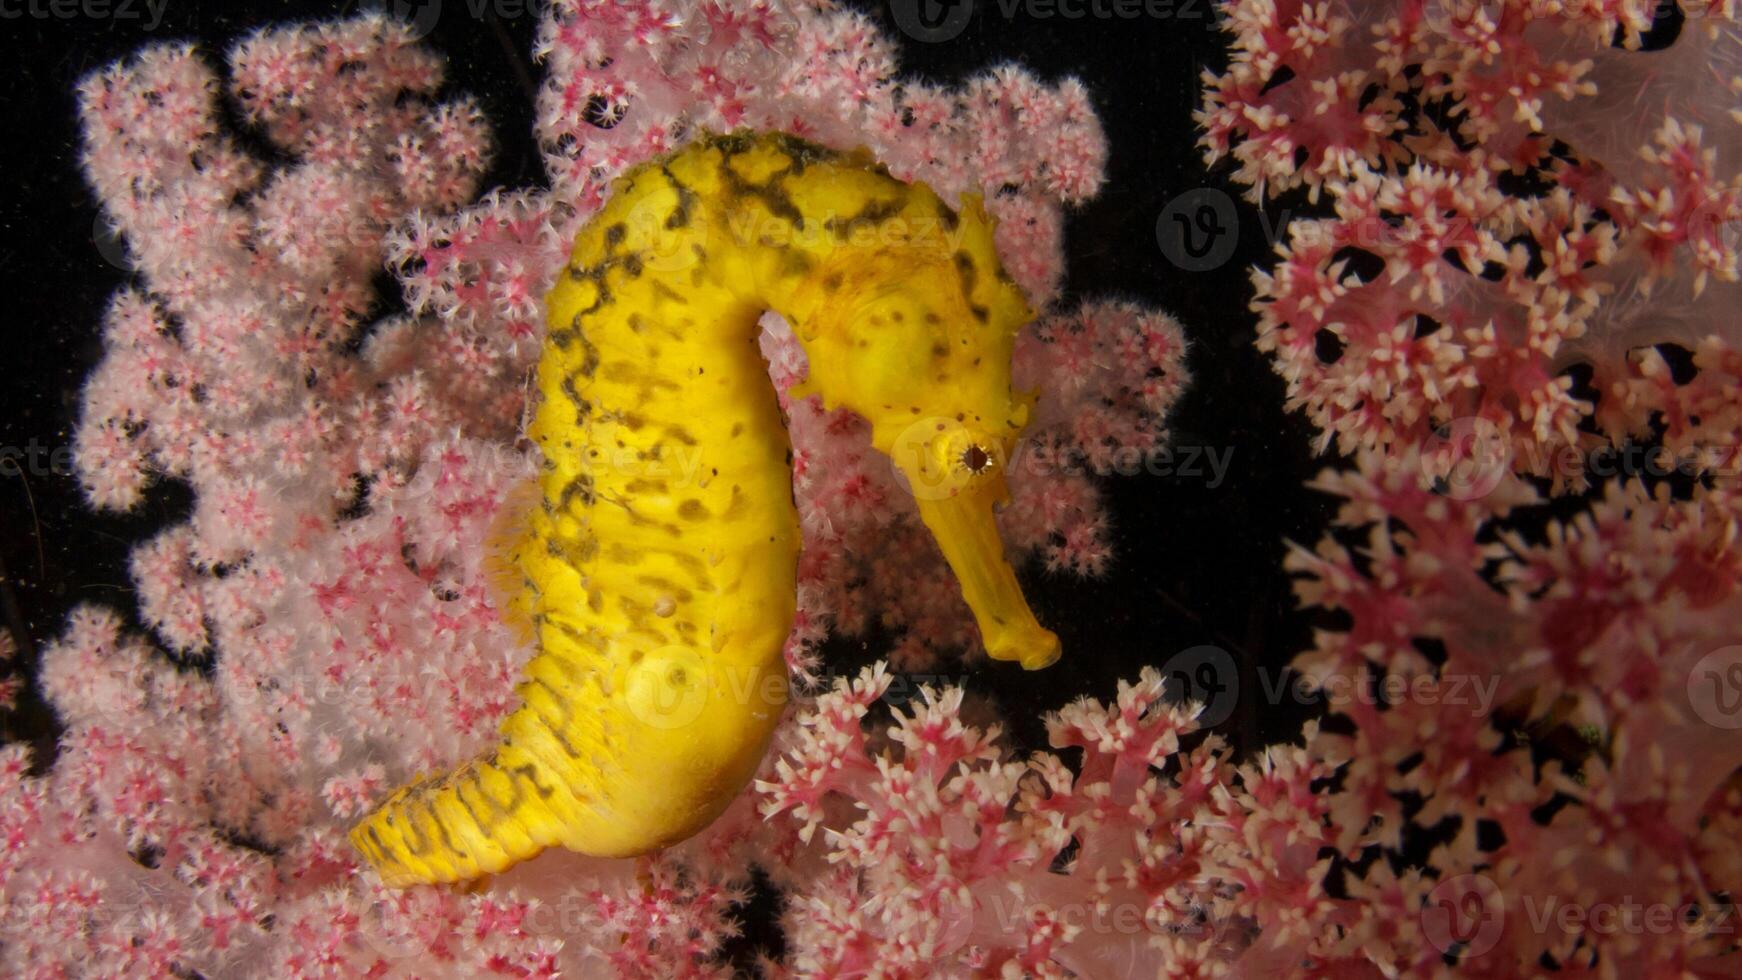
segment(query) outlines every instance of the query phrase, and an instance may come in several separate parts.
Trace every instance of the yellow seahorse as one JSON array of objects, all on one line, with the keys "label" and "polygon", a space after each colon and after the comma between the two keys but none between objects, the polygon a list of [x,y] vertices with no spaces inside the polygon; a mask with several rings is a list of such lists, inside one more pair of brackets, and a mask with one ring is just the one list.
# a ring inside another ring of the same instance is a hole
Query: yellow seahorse
[{"label": "yellow seahorse", "polygon": [[529,507],[508,559],[520,578],[505,614],[526,624],[538,646],[496,748],[454,772],[400,788],[351,830],[351,840],[389,885],[466,880],[502,870],[555,844],[596,856],[634,856],[677,843],[707,826],[754,775],[788,695],[782,651],[794,614],[799,528],[791,492],[791,448],[757,340],[761,315],[774,309],[793,325],[810,363],[804,390],[870,420],[873,442],[911,483],[921,516],[959,580],[991,656],[1039,669],[1057,659],[1058,639],[1034,620],[1005,557],[992,514],[1006,494],[1000,463],[1027,422],[1031,400],[1011,393],[1010,362],[1015,333],[1032,315],[995,255],[991,221],[971,195],[954,211],[926,186],[897,181],[863,152],[838,153],[784,134],[705,136],[618,179],[605,206],[578,234],[566,272],[548,297],[549,336],[536,376],[541,398],[528,432],[542,450],[541,504]]}]

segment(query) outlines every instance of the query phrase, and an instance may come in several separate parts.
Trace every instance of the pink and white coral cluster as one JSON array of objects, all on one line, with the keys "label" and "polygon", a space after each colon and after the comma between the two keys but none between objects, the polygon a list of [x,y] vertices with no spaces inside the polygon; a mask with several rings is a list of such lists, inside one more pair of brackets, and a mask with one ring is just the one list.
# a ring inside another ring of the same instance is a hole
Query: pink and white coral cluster
[{"label": "pink and white coral cluster", "polygon": [[[1336,524],[1367,536],[1358,551],[1333,539],[1289,559],[1304,604],[1344,615],[1347,629],[1324,629],[1294,663],[1302,690],[1322,696],[1335,719],[1308,725],[1298,746],[1273,746],[1238,764],[1217,736],[1195,737],[1197,709],[1170,704],[1161,675],[1149,669],[1108,705],[1080,701],[1046,720],[1053,749],[1082,753],[1073,766],[1051,753],[1012,759],[996,731],[965,724],[961,691],[934,692],[887,724],[872,715],[890,680],[879,668],[837,685],[786,736],[773,778],[759,785],[764,814],[797,822],[783,854],[826,839],[828,866],[783,865],[776,878],[790,889],[784,920],[800,949],[789,965],[799,976],[1210,977],[1733,977],[1742,966],[1734,919],[1742,714],[1742,569],[1733,545],[1742,516],[1733,493],[1718,491],[1697,507],[1626,485],[1538,539],[1494,527],[1535,493],[1514,479],[1483,499],[1454,500],[1428,486],[1420,470],[1364,458],[1352,472],[1326,474],[1318,488],[1344,499]],[[1577,748],[1533,745],[1529,736],[1583,732]]]},{"label": "pink and white coral cluster", "polygon": [[[825,828],[830,867],[793,884],[785,918],[802,951],[790,966],[800,976],[917,978],[942,975],[1023,977],[1189,976],[1248,951],[1256,926],[1274,943],[1290,943],[1303,871],[1318,860],[1323,802],[1307,794],[1271,793],[1276,760],[1237,770],[1214,735],[1182,753],[1180,739],[1196,730],[1196,710],[1164,703],[1162,677],[1150,668],[1135,685],[1121,684],[1115,704],[1076,703],[1047,719],[1052,747],[1083,752],[1075,772],[1058,756],[1046,753],[1012,760],[997,731],[963,724],[961,690],[926,691],[914,710],[878,727],[865,719],[891,680],[879,666],[823,696],[792,733],[773,780],[759,785],[765,814],[795,818],[803,842]],[[1291,760],[1280,762],[1302,789],[1321,772],[1296,772]]]},{"label": "pink and white coral cluster", "polygon": [[[1294,665],[1353,728],[1309,737],[1307,749],[1342,770],[1328,811],[1341,843],[1383,855],[1364,873],[1343,879],[1355,914],[1344,951],[1412,975],[1432,975],[1452,953],[1461,967],[1490,976],[1533,976],[1542,961],[1599,976],[1732,976],[1741,964],[1733,917],[1736,777],[1742,762],[1734,667],[1742,657],[1742,566],[1732,544],[1742,518],[1734,492],[1722,488],[1686,501],[1630,483],[1609,485],[1588,511],[1530,536],[1506,524],[1536,494],[1514,482],[1481,500],[1455,501],[1424,486],[1420,474],[1364,457],[1353,472],[1325,474],[1318,487],[1344,499],[1337,524],[1366,536],[1357,552],[1332,539],[1289,557],[1305,604],[1348,614],[1348,630],[1322,630]],[[1385,857],[1401,858],[1410,828],[1450,830],[1424,861],[1433,873],[1394,877]],[[1571,732],[1590,743],[1534,755],[1530,738]],[[1371,682],[1395,693],[1390,699],[1360,695]]]},{"label": "pink and white coral cluster", "polygon": [[[1083,89],[1002,68],[956,92],[899,80],[889,44],[860,16],[808,4],[560,3],[545,13],[538,49],[548,68],[537,125],[553,188],[476,196],[491,142],[474,102],[443,95],[443,64],[399,24],[376,17],[263,31],[234,45],[222,76],[190,45],[156,46],[88,78],[80,89],[87,172],[138,273],[108,311],[105,356],[87,384],[76,442],[78,473],[95,507],[129,509],[156,479],[183,479],[194,492],[191,518],[139,545],[131,560],[143,619],[158,643],[125,631],[115,613],[84,607],[42,657],[42,688],[67,729],[52,760],[7,748],[0,794],[0,962],[15,975],[547,975],[718,976],[752,857],[785,829],[759,821],[749,794],[702,837],[652,860],[613,863],[549,854],[475,892],[388,892],[361,871],[341,832],[360,809],[409,776],[475,752],[507,710],[524,649],[499,622],[482,564],[496,512],[537,463],[516,439],[542,334],[542,300],[575,228],[598,206],[613,176],[705,127],[785,128],[837,146],[866,145],[901,176],[929,181],[945,196],[984,192],[1006,263],[1039,309],[1054,303],[1062,271],[1060,208],[1097,190],[1106,146]],[[1060,570],[1099,572],[1110,556],[1092,473],[1110,451],[1154,447],[1183,378],[1181,332],[1166,316],[1113,303],[1052,314],[1025,343],[1022,371],[1044,388],[1038,441],[1086,463],[1015,474],[1009,532]],[[904,631],[907,660],[974,643],[954,585],[917,537],[901,490],[854,420],[789,400],[807,555],[793,663],[808,672],[825,631],[857,632],[878,618]],[[259,159],[221,125],[226,99],[279,157]],[[804,372],[779,323],[764,338],[780,382]],[[399,279],[407,311],[383,316],[372,280],[384,265]]]},{"label": "pink and white coral cluster", "polygon": [[[1672,447],[1684,452],[1714,445],[1734,456],[1735,409],[1712,411],[1709,380],[1682,391],[1654,344],[1675,344],[1698,353],[1699,368],[1723,374],[1741,340],[1729,315],[1738,297],[1737,221],[1742,220],[1741,129],[1714,88],[1737,88],[1742,35],[1728,5],[1695,4],[1668,50],[1635,51],[1660,3],[1484,3],[1412,1],[1407,3],[1226,3],[1233,57],[1226,73],[1205,73],[1204,144],[1209,160],[1232,157],[1254,203],[1303,186],[1333,213],[1290,222],[1269,269],[1254,271],[1260,343],[1286,381],[1289,395],[1342,450],[1418,451],[1439,476],[1473,453],[1572,489],[1585,485],[1584,460],[1601,444],[1646,434],[1654,412],[1666,417]],[[1589,368],[1592,394],[1575,389],[1573,366]]]},{"label": "pink and white coral cluster", "polygon": [[[1260,342],[1324,439],[1354,456],[1315,485],[1343,500],[1332,536],[1288,558],[1302,603],[1332,614],[1292,666],[1337,717],[1305,738],[1305,750],[1336,776],[1318,789],[1340,862],[1334,874],[1310,877],[1335,928],[1301,953],[1330,975],[1438,976],[1455,968],[1484,975],[1733,976],[1742,967],[1733,918],[1742,675],[1742,569],[1736,561],[1737,340],[1734,321],[1738,126],[1702,86],[1733,75],[1739,30],[1728,7],[1701,7],[1665,53],[1631,50],[1653,20],[1646,4],[1226,4],[1235,63],[1207,80],[1204,141],[1211,158],[1232,154],[1254,201],[1301,184],[1335,216],[1292,221],[1270,268],[1254,271]],[[1604,481],[1589,452],[1630,439],[1657,439],[1673,459]],[[1586,495],[1550,511],[1524,476]],[[1693,352],[1690,378],[1654,346],[1673,343]],[[1589,367],[1591,394],[1575,394],[1572,365]]]}]

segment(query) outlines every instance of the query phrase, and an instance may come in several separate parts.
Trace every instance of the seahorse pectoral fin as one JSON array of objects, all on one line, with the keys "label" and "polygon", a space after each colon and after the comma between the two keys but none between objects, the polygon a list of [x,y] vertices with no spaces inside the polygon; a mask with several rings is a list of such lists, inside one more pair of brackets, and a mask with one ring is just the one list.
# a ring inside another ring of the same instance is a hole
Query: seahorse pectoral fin
[{"label": "seahorse pectoral fin", "polygon": [[1006,496],[1002,478],[987,478],[947,496],[916,494],[920,516],[935,538],[963,590],[965,600],[976,617],[984,645],[993,659],[1018,661],[1027,670],[1050,666],[1060,656],[1060,643],[1055,634],[1040,625],[1030,609],[1007,559],[994,517],[994,505]]},{"label": "seahorse pectoral fin", "polygon": [[535,545],[534,535],[528,533],[533,517],[538,511],[541,500],[539,483],[534,479],[528,479],[512,485],[499,505],[487,531],[482,562],[485,583],[499,616],[519,643],[528,644],[534,641],[536,632],[530,607],[533,597],[523,571],[521,550]]}]

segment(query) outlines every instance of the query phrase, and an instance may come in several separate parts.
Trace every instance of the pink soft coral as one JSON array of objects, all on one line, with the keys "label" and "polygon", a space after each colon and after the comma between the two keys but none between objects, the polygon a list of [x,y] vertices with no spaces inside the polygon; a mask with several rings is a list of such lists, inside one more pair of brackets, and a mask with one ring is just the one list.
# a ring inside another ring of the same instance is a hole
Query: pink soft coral
[{"label": "pink soft coral", "polygon": [[[17,974],[507,975],[718,976],[753,850],[773,847],[748,795],[700,839],[641,863],[546,855],[477,893],[386,892],[360,872],[339,831],[357,812],[405,778],[475,751],[512,703],[512,684],[527,650],[499,623],[481,564],[492,520],[536,463],[515,440],[543,330],[542,299],[574,233],[623,170],[708,128],[784,128],[839,146],[866,145],[901,176],[987,197],[1007,266],[1040,309],[1056,300],[1062,269],[1060,207],[1096,192],[1106,147],[1083,89],[1004,67],[955,92],[897,80],[890,47],[865,18],[807,4],[560,3],[546,12],[538,48],[548,67],[536,132],[552,177],[552,190],[476,194],[491,142],[474,102],[437,97],[445,66],[402,25],[376,17],[263,31],[233,46],[223,78],[189,46],[160,45],[89,77],[80,88],[87,172],[139,275],[109,308],[105,357],[87,384],[76,442],[78,474],[95,507],[133,508],[156,479],[184,480],[194,492],[192,518],[140,544],[131,563],[152,644],[107,611],[82,607],[42,659],[42,688],[67,727],[57,755],[31,775],[24,750],[7,748],[0,785],[0,962]],[[793,661],[807,671],[826,631],[857,632],[879,618],[904,629],[903,654],[913,662],[975,642],[953,583],[916,533],[898,487],[854,420],[790,401],[806,535],[805,583]],[[1183,378],[1181,333],[1163,314],[1093,303],[1049,318],[1023,356],[1053,411],[1043,438],[1087,455],[1155,446]],[[1093,484],[1075,470],[1017,479],[1009,530],[1060,568],[1097,572],[1109,558]],[[226,97],[284,159],[259,160],[220,125]],[[373,277],[384,264],[399,277],[407,312],[376,318]],[[804,371],[773,322],[767,341],[781,383]],[[1068,432],[1060,419],[1093,402],[1096,426]]]},{"label": "pink soft coral", "polygon": [[[1733,328],[1738,262],[1733,230],[1742,218],[1742,178],[1734,176],[1737,126],[1707,97],[1714,65],[1734,64],[1740,33],[1726,6],[1696,10],[1669,51],[1649,54],[1610,46],[1616,36],[1633,48],[1652,21],[1653,4],[1442,3],[1414,0],[1403,5],[1225,3],[1234,56],[1226,73],[1207,73],[1203,143],[1210,161],[1231,155],[1255,203],[1300,186],[1334,213],[1292,222],[1270,269],[1255,272],[1261,348],[1272,353],[1291,397],[1341,449],[1418,450],[1428,471],[1442,477],[1473,455],[1575,489],[1585,485],[1584,461],[1605,442],[1589,424],[1595,421],[1612,441],[1645,434],[1653,411],[1670,416],[1674,448],[1735,445],[1734,411],[1692,421],[1711,401],[1705,382],[1685,392],[1670,384],[1653,343],[1700,349],[1700,365],[1722,371],[1739,341]],[[1574,365],[1589,367],[1596,401],[1574,389]]]}]

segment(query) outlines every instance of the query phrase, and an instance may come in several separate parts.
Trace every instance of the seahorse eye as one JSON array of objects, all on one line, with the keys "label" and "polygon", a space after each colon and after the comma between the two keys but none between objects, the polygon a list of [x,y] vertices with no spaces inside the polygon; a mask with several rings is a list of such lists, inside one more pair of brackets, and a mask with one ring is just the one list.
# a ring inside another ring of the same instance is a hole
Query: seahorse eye
[{"label": "seahorse eye", "polygon": [[963,452],[962,461],[971,474],[981,474],[990,468],[993,461],[991,456],[986,449],[978,445],[971,445]]}]

